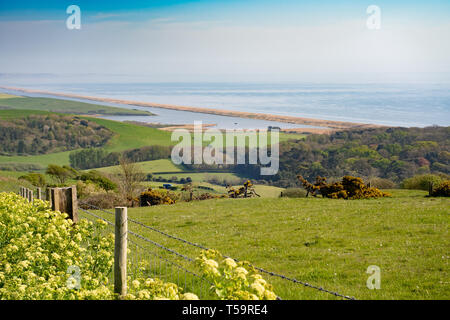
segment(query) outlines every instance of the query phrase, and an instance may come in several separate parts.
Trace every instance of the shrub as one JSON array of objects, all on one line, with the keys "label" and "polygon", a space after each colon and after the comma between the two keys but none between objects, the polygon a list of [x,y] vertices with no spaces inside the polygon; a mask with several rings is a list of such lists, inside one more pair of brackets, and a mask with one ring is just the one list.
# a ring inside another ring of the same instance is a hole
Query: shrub
[{"label": "shrub", "polygon": [[92,170],[86,173],[83,173],[77,177],[77,179],[86,182],[90,182],[94,183],[104,190],[108,191],[117,189],[117,184],[113,182],[109,179],[104,176],[99,172],[94,170]]},{"label": "shrub", "polygon": [[77,181],[76,185],[77,191],[77,195],[79,199],[83,199],[90,195],[97,193],[103,193],[106,191],[100,187],[96,184],[93,183],[89,181],[86,182],[82,181]]},{"label": "shrub", "polygon": [[406,179],[401,183],[401,187],[405,189],[425,190],[428,191],[431,184],[435,185],[439,185],[443,180],[443,178],[438,175],[428,174],[424,174],[426,175],[418,175],[411,178]]},{"label": "shrub", "polygon": [[150,188],[146,191],[141,193],[140,196],[140,206],[149,206],[167,204],[174,204],[178,199],[177,195],[173,193],[168,191],[156,190]]},{"label": "shrub", "polygon": [[45,187],[46,183],[46,180],[44,175],[39,173],[29,173],[26,175],[20,176],[19,179],[21,180],[25,180],[29,182],[34,186],[39,187]]},{"label": "shrub", "polygon": [[391,180],[377,177],[370,179],[370,186],[375,188],[384,189],[393,189],[397,187],[397,185],[392,181]]},{"label": "shrub", "polygon": [[288,188],[281,192],[280,197],[295,198],[299,198],[306,197],[306,192],[304,189],[298,188]]},{"label": "shrub", "polygon": [[[98,207],[102,209],[108,209],[113,208],[119,206],[127,206],[128,202],[120,194],[110,191],[108,192],[102,192],[92,193],[86,196],[83,200],[83,202],[88,203],[94,206]],[[84,209],[92,209],[92,207],[84,205],[80,202],[79,206]]]},{"label": "shrub", "polygon": [[202,193],[194,196],[194,200],[205,200],[214,199],[225,198],[228,196],[221,194],[223,195],[216,194],[206,193]]},{"label": "shrub", "polygon": [[450,195],[450,180],[447,180],[442,182],[436,187],[432,189],[431,196],[434,197],[449,197]]},{"label": "shrub", "polygon": [[315,183],[311,184],[300,175],[297,177],[302,183],[304,187],[307,191],[307,195],[311,194],[315,196],[320,193],[324,197],[335,199],[359,199],[374,198],[390,196],[390,194],[383,192],[379,189],[366,186],[361,178],[350,176],[344,176],[341,182],[336,182],[328,185],[326,178],[318,176]]}]

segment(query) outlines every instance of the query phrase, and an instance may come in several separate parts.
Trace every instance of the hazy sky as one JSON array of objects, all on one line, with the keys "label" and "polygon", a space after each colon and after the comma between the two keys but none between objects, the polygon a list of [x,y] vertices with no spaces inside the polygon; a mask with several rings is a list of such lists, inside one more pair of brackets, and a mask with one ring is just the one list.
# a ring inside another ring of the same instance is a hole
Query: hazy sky
[{"label": "hazy sky", "polygon": [[[2,1],[0,3],[0,73],[86,73],[138,75],[150,81],[292,80],[319,79],[339,77],[384,79],[394,74],[410,77],[409,72],[420,78],[435,80],[450,71],[450,1],[279,1],[260,0],[192,1],[132,1]],[[76,3],[81,9],[81,30],[66,29],[66,7]],[[381,8],[381,30],[369,30],[366,24],[369,15],[365,11],[370,4]]]}]

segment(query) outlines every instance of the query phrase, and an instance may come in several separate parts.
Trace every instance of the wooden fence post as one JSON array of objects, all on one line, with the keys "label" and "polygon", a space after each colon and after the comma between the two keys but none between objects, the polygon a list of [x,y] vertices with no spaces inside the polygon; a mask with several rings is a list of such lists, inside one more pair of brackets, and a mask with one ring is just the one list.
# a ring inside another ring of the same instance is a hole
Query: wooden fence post
[{"label": "wooden fence post", "polygon": [[46,188],[46,194],[45,196],[47,201],[51,202],[49,203],[53,202],[51,200],[51,188]]},{"label": "wooden fence post", "polygon": [[25,200],[26,198],[29,202],[29,191],[31,191],[27,188],[25,188]]},{"label": "wooden fence post", "polygon": [[32,190],[30,189],[28,189],[28,197],[27,197],[29,202],[32,203],[33,203],[33,199],[34,195]]},{"label": "wooden fence post", "polygon": [[127,234],[128,230],[127,225],[127,207],[115,207],[115,240],[114,263],[114,292],[118,294],[121,298],[127,294]]},{"label": "wooden fence post", "polygon": [[38,187],[36,191],[37,193],[37,197],[36,198],[40,200],[42,200],[41,190],[42,189]]},{"label": "wooden fence post", "polygon": [[78,212],[77,195],[76,186],[64,188],[54,188],[50,189],[51,205],[53,211],[58,211],[63,212],[68,214],[70,219],[75,223],[79,222],[78,221]]},{"label": "wooden fence post", "polygon": [[23,187],[20,187],[19,194],[22,198],[23,196]]}]

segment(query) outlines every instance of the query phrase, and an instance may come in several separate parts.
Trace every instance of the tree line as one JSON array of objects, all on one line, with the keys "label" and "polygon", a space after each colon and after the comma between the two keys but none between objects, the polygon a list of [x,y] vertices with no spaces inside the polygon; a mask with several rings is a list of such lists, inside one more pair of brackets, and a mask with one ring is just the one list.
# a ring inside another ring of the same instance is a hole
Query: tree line
[{"label": "tree line", "polygon": [[119,165],[122,156],[132,162],[138,162],[170,158],[171,150],[171,146],[161,146],[155,145],[153,146],[147,146],[135,149],[126,150],[122,152],[108,152],[102,148],[90,148],[71,152],[69,155],[70,165],[77,169],[87,169]]}]

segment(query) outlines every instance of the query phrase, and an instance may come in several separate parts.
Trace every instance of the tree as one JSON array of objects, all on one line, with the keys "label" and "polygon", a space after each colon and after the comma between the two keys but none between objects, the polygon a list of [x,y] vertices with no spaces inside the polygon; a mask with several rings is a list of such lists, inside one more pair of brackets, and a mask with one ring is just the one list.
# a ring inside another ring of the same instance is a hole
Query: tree
[{"label": "tree", "polygon": [[58,184],[64,184],[68,178],[73,177],[73,173],[70,169],[61,167],[57,165],[54,165],[50,164],[45,172],[60,183]]},{"label": "tree", "polygon": [[141,183],[144,180],[145,176],[144,174],[137,165],[137,164],[125,157],[121,157],[119,167],[119,179],[118,183],[120,191],[125,196],[127,201],[133,206],[134,201],[138,196],[142,188]]}]

